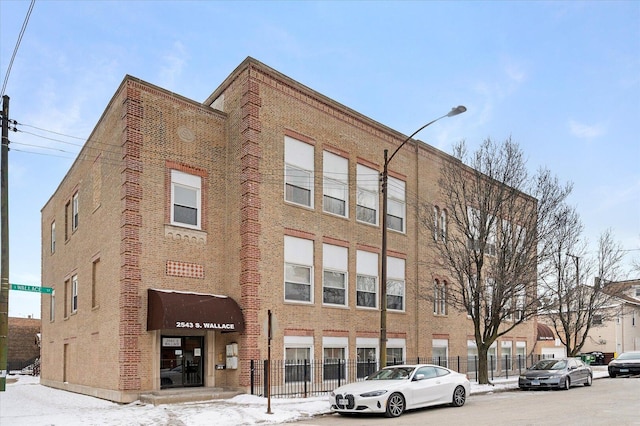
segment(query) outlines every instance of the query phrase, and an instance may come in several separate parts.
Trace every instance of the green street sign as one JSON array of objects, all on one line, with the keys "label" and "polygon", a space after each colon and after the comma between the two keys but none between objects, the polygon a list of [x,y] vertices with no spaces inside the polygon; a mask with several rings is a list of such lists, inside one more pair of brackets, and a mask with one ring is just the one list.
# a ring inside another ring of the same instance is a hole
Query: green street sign
[{"label": "green street sign", "polygon": [[49,287],[44,287],[27,285],[17,284],[10,284],[10,288],[11,290],[15,290],[33,292],[38,292],[48,294],[52,294],[53,290],[53,288]]}]

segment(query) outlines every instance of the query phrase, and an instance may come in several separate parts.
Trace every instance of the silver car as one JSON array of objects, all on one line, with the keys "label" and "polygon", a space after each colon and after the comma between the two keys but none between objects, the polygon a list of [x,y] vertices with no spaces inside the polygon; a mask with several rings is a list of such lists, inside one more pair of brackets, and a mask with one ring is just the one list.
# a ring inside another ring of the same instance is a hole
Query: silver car
[{"label": "silver car", "polygon": [[581,360],[577,358],[565,358],[563,359],[547,359],[539,361],[520,375],[519,380],[519,388],[523,390],[532,389],[545,389],[554,388],[567,390],[574,385],[583,384],[586,386],[591,386],[593,378],[592,369]]}]

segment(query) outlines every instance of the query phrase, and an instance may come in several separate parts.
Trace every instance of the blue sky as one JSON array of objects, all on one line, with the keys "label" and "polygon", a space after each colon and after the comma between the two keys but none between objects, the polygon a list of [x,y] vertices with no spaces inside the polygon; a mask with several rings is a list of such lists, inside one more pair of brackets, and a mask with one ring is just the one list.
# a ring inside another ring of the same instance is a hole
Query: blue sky
[{"label": "blue sky", "polygon": [[[5,92],[10,98],[10,118],[18,120],[20,132],[10,134],[9,175],[10,217],[10,283],[40,285],[40,211],[70,167],[83,141],[91,132],[124,76],[128,74],[201,102],[249,55],[320,93],[407,135],[460,103],[469,108],[465,114],[439,122],[418,135],[420,139],[450,153],[452,144],[464,139],[472,150],[488,137],[499,142],[510,137],[525,151],[531,172],[546,166],[564,182],[575,183],[570,201],[578,210],[585,225],[585,235],[594,245],[600,233],[609,228],[625,250],[626,266],[640,255],[640,1],[479,1],[319,2],[125,1],[36,1],[11,70]],[[0,77],[3,82],[31,1],[0,0]],[[40,316],[39,294],[11,290],[9,316]]]}]

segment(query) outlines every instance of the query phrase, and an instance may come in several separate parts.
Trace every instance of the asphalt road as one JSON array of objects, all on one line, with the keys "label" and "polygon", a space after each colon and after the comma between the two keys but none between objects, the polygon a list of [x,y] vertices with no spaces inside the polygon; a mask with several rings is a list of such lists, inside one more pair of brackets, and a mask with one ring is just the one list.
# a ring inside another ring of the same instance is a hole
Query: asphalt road
[{"label": "asphalt road", "polygon": [[606,378],[595,380],[592,387],[576,386],[567,391],[523,391],[517,390],[479,395],[470,395],[464,407],[437,407],[405,412],[400,418],[392,419],[375,416],[351,416],[327,415],[299,422],[298,425],[312,426],[327,425],[338,426],[347,425],[351,426],[389,424],[394,426],[435,424],[440,425],[471,425],[475,426],[488,425],[594,425],[619,426],[640,425],[640,377],[632,377]]}]

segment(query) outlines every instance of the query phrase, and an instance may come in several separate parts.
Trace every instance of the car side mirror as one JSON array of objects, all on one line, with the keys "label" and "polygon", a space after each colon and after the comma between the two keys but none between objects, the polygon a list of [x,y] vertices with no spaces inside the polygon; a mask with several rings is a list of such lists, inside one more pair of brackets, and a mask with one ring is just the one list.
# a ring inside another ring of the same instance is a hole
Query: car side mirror
[{"label": "car side mirror", "polygon": [[425,378],[424,374],[417,374],[415,375],[413,380],[415,381],[419,381],[424,379]]}]

